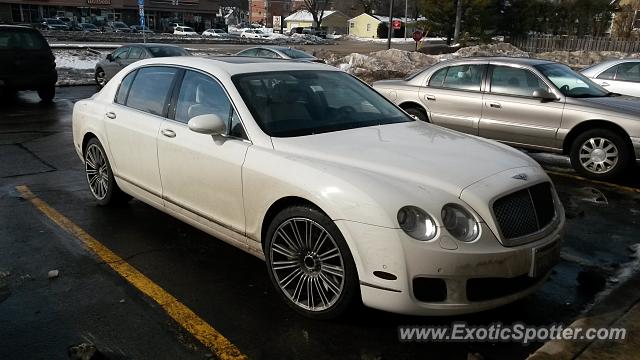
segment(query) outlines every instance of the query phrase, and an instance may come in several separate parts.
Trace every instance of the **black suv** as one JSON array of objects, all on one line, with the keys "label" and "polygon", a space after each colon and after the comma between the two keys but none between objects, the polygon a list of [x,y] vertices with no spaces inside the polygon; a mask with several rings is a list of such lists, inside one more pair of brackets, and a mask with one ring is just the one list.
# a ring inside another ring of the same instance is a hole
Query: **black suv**
[{"label": "black suv", "polygon": [[24,90],[36,90],[41,100],[47,102],[52,100],[55,95],[55,85],[57,81],[55,58],[46,40],[38,30],[23,26],[0,25],[0,89],[3,93]]}]

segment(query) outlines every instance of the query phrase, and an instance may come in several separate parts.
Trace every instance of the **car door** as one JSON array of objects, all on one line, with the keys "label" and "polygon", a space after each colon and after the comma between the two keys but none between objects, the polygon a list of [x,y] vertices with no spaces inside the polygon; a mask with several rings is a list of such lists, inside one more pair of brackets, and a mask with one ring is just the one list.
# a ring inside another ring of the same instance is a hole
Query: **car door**
[{"label": "car door", "polygon": [[599,74],[594,81],[608,90],[615,93],[640,97],[640,61],[632,61],[615,65]]},{"label": "car door", "polygon": [[126,61],[128,60],[128,54],[130,50],[130,46],[124,46],[114,51],[111,55],[112,59],[104,62],[103,70],[105,71],[106,78],[110,80],[114,76],[127,65]]},{"label": "car door", "polygon": [[554,92],[553,88],[536,73],[527,67],[516,65],[490,65],[488,78],[489,84],[484,96],[484,106],[479,128],[479,135],[485,137],[518,145],[528,145],[535,148],[557,148],[556,134],[560,126],[564,107],[564,101],[548,101],[533,97],[533,91],[540,90]]},{"label": "car door", "polygon": [[430,113],[430,121],[435,124],[463,132],[478,135],[478,123],[481,117],[483,96],[482,89],[488,61],[481,61],[446,67],[436,70],[427,81],[427,86],[420,89],[420,99]]},{"label": "car door", "polygon": [[[215,224],[244,235],[245,227],[242,187],[242,167],[247,151],[251,144],[247,139],[242,125],[224,88],[216,79],[202,72],[187,70],[171,102],[176,104],[172,111],[172,120],[166,120],[162,123],[158,140],[159,166],[165,203],[167,207],[199,221],[203,218]],[[193,116],[215,114],[227,121],[228,136],[212,136],[194,132],[189,129],[187,123]]]},{"label": "car door", "polygon": [[161,66],[150,66],[141,68],[132,72],[125,77],[121,83],[114,102],[107,106],[107,111],[105,115],[105,125],[111,156],[111,160],[115,175],[120,179],[144,192],[143,195],[153,195],[154,199],[161,205],[162,188],[158,166],[157,145],[157,138],[160,126],[165,119],[167,112],[167,104],[178,69]]}]

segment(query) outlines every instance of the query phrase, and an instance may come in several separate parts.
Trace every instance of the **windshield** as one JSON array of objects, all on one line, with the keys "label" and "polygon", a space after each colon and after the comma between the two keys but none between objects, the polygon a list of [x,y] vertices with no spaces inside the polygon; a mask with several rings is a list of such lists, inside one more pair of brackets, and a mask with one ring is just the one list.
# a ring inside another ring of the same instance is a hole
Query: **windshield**
[{"label": "windshield", "polygon": [[125,24],[121,22],[117,22],[113,23],[113,25],[115,28],[127,28],[129,27]]},{"label": "windshield", "polygon": [[290,57],[295,59],[306,58],[312,58],[314,57],[302,51],[294,49],[286,48],[288,49],[280,49],[280,51]]},{"label": "windshield", "polygon": [[313,71],[266,72],[236,75],[231,78],[261,129],[270,136],[279,137],[294,137],[364,127],[414,121],[413,120],[378,93],[346,73],[334,71]]},{"label": "windshield", "polygon": [[258,34],[262,34],[263,32],[260,30],[254,30],[254,33]]},{"label": "windshield", "polygon": [[64,25],[64,22],[60,20],[56,19],[48,19],[45,21],[49,24],[60,25]]},{"label": "windshield", "polygon": [[183,27],[182,30],[184,32],[193,32],[195,31],[191,28],[187,27]]},{"label": "windshield", "polygon": [[149,47],[147,48],[151,53],[153,57],[162,57],[183,56],[187,56],[191,55],[184,49],[178,47],[162,46],[157,47]]},{"label": "windshield", "polygon": [[601,97],[608,96],[610,93],[584,76],[574,71],[566,65],[553,63],[551,64],[536,65],[535,67],[555,85],[565,96],[574,98],[597,97]]}]

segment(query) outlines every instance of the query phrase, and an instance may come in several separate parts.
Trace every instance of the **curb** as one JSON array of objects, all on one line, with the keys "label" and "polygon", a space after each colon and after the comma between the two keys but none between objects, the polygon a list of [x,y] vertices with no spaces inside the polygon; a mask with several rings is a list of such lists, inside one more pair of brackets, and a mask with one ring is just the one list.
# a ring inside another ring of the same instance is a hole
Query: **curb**
[{"label": "curb", "polygon": [[[636,273],[619,286],[613,289],[599,302],[589,309],[569,326],[571,328],[586,328],[590,327],[599,328],[604,328],[611,327],[621,319],[625,318],[634,307],[640,304],[640,273]],[[575,359],[581,355],[592,345],[598,340],[587,341],[553,340],[546,343],[526,359],[529,360],[545,360],[549,359],[560,360],[564,360]]]}]

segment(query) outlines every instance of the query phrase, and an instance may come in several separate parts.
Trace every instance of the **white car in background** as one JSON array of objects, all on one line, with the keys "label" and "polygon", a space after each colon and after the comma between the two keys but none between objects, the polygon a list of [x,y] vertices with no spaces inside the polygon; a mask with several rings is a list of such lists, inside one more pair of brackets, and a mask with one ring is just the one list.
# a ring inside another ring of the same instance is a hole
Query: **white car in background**
[{"label": "white car in background", "polygon": [[200,34],[204,37],[229,38],[229,34],[223,30],[219,29],[208,29]]},{"label": "white car in background", "polygon": [[176,35],[180,35],[184,36],[193,35],[198,35],[191,27],[183,26],[175,26],[173,34]]},{"label": "white car in background", "polygon": [[640,59],[625,59],[621,60],[614,60],[608,61],[594,65],[581,71],[581,73],[609,91],[618,94],[640,97]]},{"label": "white car in background", "polygon": [[314,318],[330,318],[346,313],[360,298],[366,306],[392,312],[422,315],[453,315],[490,309],[522,298],[543,284],[559,257],[560,240],[565,220],[563,207],[548,176],[533,159],[510,147],[422,122],[413,118],[357,78],[328,65],[246,57],[195,58],[193,57],[147,59],[135,63],[120,71],[97,95],[75,103],[72,120],[74,146],[84,163],[89,188],[97,204],[106,205],[134,197],[266,261],[268,274],[277,292],[296,311]]},{"label": "white car in background", "polygon": [[240,36],[242,37],[240,38],[255,38],[253,39],[269,38],[271,34],[269,34],[257,29],[247,29],[242,32]]}]

